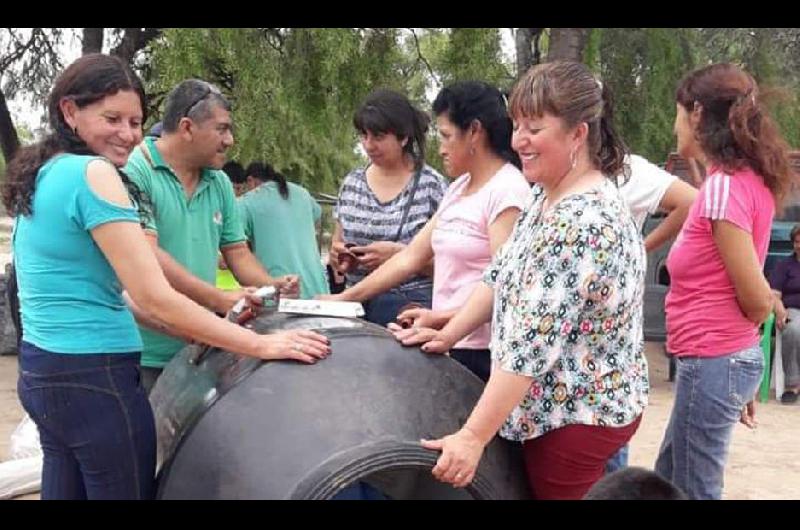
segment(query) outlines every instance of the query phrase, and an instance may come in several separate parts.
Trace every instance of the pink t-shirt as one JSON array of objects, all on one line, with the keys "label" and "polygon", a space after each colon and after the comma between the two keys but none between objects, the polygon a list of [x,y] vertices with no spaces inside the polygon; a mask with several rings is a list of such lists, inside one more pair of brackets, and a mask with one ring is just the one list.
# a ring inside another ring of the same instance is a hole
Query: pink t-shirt
[{"label": "pink t-shirt", "polygon": [[748,168],[727,174],[717,167],[711,169],[668,256],[667,263],[671,284],[666,300],[667,350],[678,356],[717,357],[755,346],[759,340],[757,326],[746,318],[737,302],[734,288],[712,236],[712,220],[726,220],[751,234],[759,261],[763,267],[768,249],[772,221],[775,213],[774,199],[761,177]]},{"label": "pink t-shirt", "polygon": [[[464,174],[450,185],[437,212],[437,222],[432,234],[432,247],[435,255],[432,310],[450,310],[459,308],[465,303],[482,277],[485,268],[490,264],[492,256],[490,247],[488,230],[499,214],[511,207],[522,209],[530,192],[530,186],[520,171],[511,164],[506,164],[486,183],[476,192],[468,196],[461,196],[470,179],[470,174]],[[487,349],[490,341],[490,324],[486,323],[456,344],[455,348]]]}]

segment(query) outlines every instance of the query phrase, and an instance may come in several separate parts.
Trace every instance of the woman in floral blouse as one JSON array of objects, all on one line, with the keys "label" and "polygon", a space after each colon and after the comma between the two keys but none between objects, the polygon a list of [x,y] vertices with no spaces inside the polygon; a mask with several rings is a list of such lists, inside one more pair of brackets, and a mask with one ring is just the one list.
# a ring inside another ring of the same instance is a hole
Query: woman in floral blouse
[{"label": "woman in floral blouse", "polygon": [[440,354],[480,323],[492,319],[492,373],[484,392],[463,429],[442,439],[422,442],[425,447],[443,451],[432,473],[440,480],[462,488],[472,482],[485,445],[498,433],[506,439],[523,442],[526,469],[532,492],[537,499],[580,499],[603,474],[606,460],[631,439],[639,424],[648,394],[647,364],[643,354],[642,315],[645,257],[642,241],[615,182],[605,176],[623,174],[624,147],[611,126],[611,107],[607,92],[582,63],[558,62],[535,66],[516,85],[509,104],[515,127],[512,145],[521,157],[525,177],[538,185],[508,240],[486,272],[484,281],[462,309],[423,350]]}]

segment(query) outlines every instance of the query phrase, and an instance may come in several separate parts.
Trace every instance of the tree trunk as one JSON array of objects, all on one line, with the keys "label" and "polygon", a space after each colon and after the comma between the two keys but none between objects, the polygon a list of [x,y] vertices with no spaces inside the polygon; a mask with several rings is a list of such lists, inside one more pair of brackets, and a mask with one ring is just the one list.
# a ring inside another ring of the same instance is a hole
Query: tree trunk
[{"label": "tree trunk", "polygon": [[125,28],[121,42],[111,51],[111,54],[119,57],[129,63],[132,63],[134,57],[137,52],[142,49],[152,40],[160,34],[160,28]]},{"label": "tree trunk", "polygon": [[517,78],[521,77],[532,66],[539,63],[540,57],[538,51],[538,40],[544,28],[517,28],[515,39],[517,58]]},{"label": "tree trunk", "polygon": [[517,28],[515,38],[516,50],[517,76],[518,78],[522,76],[532,64],[532,36],[531,28]]},{"label": "tree trunk", "polygon": [[83,28],[82,47],[82,56],[91,53],[101,53],[102,49],[104,34],[104,28]]},{"label": "tree trunk", "polygon": [[547,61],[561,60],[582,62],[585,48],[588,40],[589,32],[588,28],[550,28],[550,35]]},{"label": "tree trunk", "polygon": [[0,142],[4,159],[8,163],[16,152],[20,145],[19,139],[2,90],[0,90]]}]

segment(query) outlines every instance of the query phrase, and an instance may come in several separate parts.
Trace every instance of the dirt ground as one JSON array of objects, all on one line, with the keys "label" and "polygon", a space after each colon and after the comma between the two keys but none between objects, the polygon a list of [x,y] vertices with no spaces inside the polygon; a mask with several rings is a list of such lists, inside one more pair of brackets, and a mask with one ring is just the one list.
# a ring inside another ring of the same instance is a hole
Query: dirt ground
[{"label": "dirt ground", "polygon": [[[800,406],[783,406],[776,402],[773,396],[768,404],[760,404],[757,410],[758,428],[752,432],[740,424],[735,430],[726,475],[724,499],[800,499],[800,453],[797,448],[800,440]],[[650,405],[645,414],[639,430],[631,442],[630,464],[652,468],[671,408],[673,396],[671,386],[667,381],[668,365],[661,343],[648,343],[647,348],[652,388]],[[16,355],[0,357],[0,462],[8,458],[10,435],[20,420],[23,414],[16,395],[17,363]],[[26,495],[23,499],[38,499],[38,495]]]}]

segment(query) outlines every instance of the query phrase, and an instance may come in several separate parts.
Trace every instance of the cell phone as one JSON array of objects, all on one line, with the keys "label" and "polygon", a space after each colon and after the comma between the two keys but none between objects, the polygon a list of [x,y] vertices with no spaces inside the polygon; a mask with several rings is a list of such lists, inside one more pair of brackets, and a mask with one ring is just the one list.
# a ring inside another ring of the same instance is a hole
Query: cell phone
[{"label": "cell phone", "polygon": [[359,251],[355,252],[350,249],[357,246],[359,246],[355,243],[349,242],[344,245],[347,250],[347,252],[351,255],[355,257],[359,257],[364,255],[364,251]]}]

